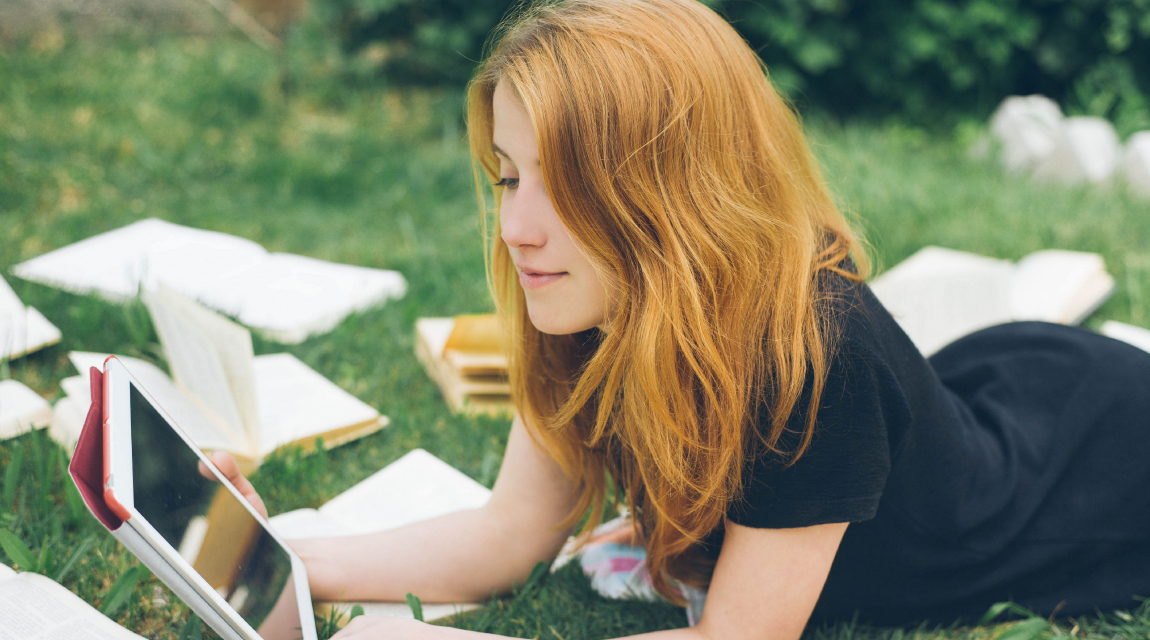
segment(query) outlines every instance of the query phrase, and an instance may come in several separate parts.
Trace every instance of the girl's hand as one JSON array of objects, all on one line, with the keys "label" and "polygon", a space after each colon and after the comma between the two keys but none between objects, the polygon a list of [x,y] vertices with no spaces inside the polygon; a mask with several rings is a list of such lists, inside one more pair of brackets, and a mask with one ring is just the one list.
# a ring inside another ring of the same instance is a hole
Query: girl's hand
[{"label": "girl's hand", "polygon": [[[216,451],[208,455],[211,461],[236,488],[241,494],[266,520],[268,516],[267,510],[262,500],[248,479],[241,474],[237,463],[231,455],[222,451]],[[216,480],[215,475],[211,473],[204,463],[199,462],[199,472],[210,480]]]},{"label": "girl's hand", "polygon": [[330,640],[430,640],[442,637],[447,629],[414,620],[377,616],[361,615],[352,620]]}]

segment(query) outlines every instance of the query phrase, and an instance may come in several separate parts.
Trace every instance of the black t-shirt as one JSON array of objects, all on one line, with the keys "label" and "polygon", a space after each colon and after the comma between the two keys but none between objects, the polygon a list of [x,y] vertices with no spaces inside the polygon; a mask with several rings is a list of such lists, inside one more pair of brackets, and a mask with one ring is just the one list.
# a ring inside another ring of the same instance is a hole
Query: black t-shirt
[{"label": "black t-shirt", "polygon": [[[815,611],[815,617],[849,619],[856,613],[876,623],[905,623],[931,619],[946,625],[958,618],[978,618],[992,603],[1011,599],[1044,616],[1057,608],[1062,616],[1134,605],[1131,595],[1150,596],[1150,433],[1150,354],[1085,330],[1043,323],[1013,323],[984,330],[958,341],[926,360],[866,285],[829,276],[838,293],[834,309],[837,338],[809,449],[791,466],[772,455],[757,455],[749,462],[742,497],[728,508],[729,521],[754,528],[790,528],[837,522],[850,522]],[[810,379],[780,443],[792,451],[806,422]]]},{"label": "black t-shirt", "polygon": [[[837,332],[818,409],[816,427],[806,453],[790,466],[786,455],[758,455],[751,463],[742,498],[730,507],[727,518],[740,525],[761,528],[790,528],[837,522],[860,522],[874,518],[891,469],[891,451],[914,422],[914,415],[937,418],[946,415],[945,397],[937,393],[919,393],[908,399],[903,386],[922,391],[913,379],[934,377],[933,371],[865,284],[850,283],[838,276],[831,276],[836,286],[835,321]],[[806,384],[779,444],[783,453],[796,450],[809,416],[812,375],[809,371]]]}]

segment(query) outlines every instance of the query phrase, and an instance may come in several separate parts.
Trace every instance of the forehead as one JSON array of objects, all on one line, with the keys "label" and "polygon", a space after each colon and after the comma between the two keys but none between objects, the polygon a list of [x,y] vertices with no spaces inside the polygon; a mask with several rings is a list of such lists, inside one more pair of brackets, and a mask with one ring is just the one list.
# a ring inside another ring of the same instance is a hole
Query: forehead
[{"label": "forehead", "polygon": [[501,157],[519,163],[538,162],[538,153],[534,127],[528,114],[519,99],[505,81],[500,80],[496,85],[492,98],[493,120],[493,139],[492,150]]}]

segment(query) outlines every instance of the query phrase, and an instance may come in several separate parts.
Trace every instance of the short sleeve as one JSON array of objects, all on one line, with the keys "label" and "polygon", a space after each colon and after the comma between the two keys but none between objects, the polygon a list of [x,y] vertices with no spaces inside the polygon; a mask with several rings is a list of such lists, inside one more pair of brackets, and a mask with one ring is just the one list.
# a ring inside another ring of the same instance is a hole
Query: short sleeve
[{"label": "short sleeve", "polygon": [[[728,518],[737,524],[759,528],[796,528],[836,522],[859,522],[874,518],[890,468],[890,449],[887,420],[908,420],[910,412],[893,374],[871,350],[856,342],[842,341],[831,361],[811,442],[799,460],[790,466],[777,454],[764,453],[753,458],[746,469],[742,496],[728,508]],[[808,378],[803,394],[790,418],[781,442],[784,451],[795,451],[806,423],[813,378]]]}]

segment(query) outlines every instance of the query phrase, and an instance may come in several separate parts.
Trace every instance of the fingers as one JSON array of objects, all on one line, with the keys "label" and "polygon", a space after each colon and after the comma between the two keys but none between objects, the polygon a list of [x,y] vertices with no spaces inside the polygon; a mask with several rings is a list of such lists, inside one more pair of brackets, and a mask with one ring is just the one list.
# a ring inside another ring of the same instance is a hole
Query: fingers
[{"label": "fingers", "polygon": [[[229,454],[223,451],[216,451],[208,454],[209,459],[261,515],[266,519],[268,515],[267,509],[258,493],[250,482],[240,471],[235,459]],[[210,471],[202,461],[199,464],[199,472],[209,479],[215,480],[215,476]]]}]

